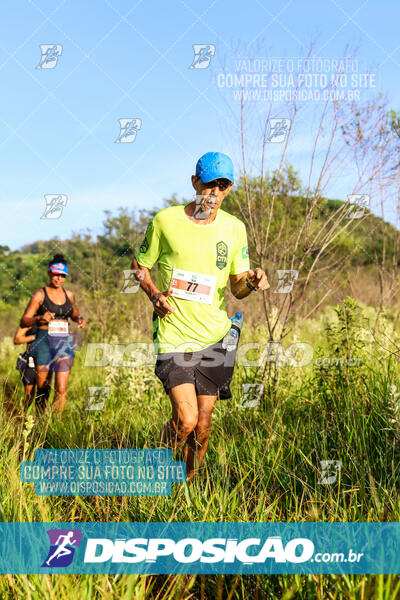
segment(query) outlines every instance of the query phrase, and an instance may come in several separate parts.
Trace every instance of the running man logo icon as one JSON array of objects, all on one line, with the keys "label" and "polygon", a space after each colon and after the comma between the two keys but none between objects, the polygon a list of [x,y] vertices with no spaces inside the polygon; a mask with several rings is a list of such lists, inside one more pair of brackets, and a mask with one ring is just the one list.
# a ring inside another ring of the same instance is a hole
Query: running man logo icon
[{"label": "running man logo icon", "polygon": [[320,462],[321,474],[318,483],[321,484],[330,485],[336,482],[338,475],[342,468],[342,464],[340,460],[321,460]]},{"label": "running man logo icon", "polygon": [[61,216],[63,209],[67,203],[67,196],[64,194],[45,194],[44,196],[46,204],[46,207],[42,216],[41,215],[41,219],[57,219]]},{"label": "running man logo icon", "polygon": [[349,219],[359,219],[363,217],[366,211],[366,209],[369,205],[370,199],[369,195],[363,194],[353,194],[348,196],[349,206],[349,210],[346,216]]},{"label": "running man logo icon", "polygon": [[114,143],[131,143],[135,141],[137,133],[137,131],[141,129],[142,124],[142,120],[137,118],[123,118],[118,120],[120,125],[120,133]]},{"label": "running man logo icon", "polygon": [[277,293],[286,294],[291,292],[293,288],[295,282],[298,278],[299,270],[277,270],[278,280],[278,284],[276,288],[273,293]]},{"label": "running man logo icon", "polygon": [[261,383],[254,383],[256,384],[248,383],[244,383],[242,386],[243,396],[241,399],[240,408],[256,408],[259,404],[264,391],[264,385]]},{"label": "running man logo icon", "polygon": [[81,545],[82,537],[82,533],[80,530],[64,529],[52,529],[47,531],[50,543],[50,547],[49,552],[44,562],[41,566],[46,568],[59,567],[66,567],[71,564],[74,556],[75,548]]},{"label": "running man logo icon", "polygon": [[36,67],[36,69],[52,69],[56,67],[58,60],[62,53],[63,46],[59,44],[40,44],[41,58],[39,63]]},{"label": "running man logo icon", "polygon": [[211,59],[215,54],[216,48],[214,44],[193,44],[194,57],[189,69],[205,69],[209,67]]},{"label": "running man logo icon", "polygon": [[84,410],[103,410],[105,406],[106,399],[110,397],[110,386],[89,386],[89,390],[90,396],[88,404]]},{"label": "running man logo icon", "polygon": [[[141,270],[136,271],[134,270],[123,270],[124,276],[124,281],[122,289],[121,288],[120,293],[136,293],[140,288],[140,281],[143,281],[145,276],[145,271]],[[137,273],[138,281],[135,276],[135,273]]]},{"label": "running man logo icon", "polygon": [[287,136],[289,132],[290,124],[291,123],[290,119],[284,118],[270,118],[269,123],[270,131],[266,141],[270,143],[281,143],[285,141]]},{"label": "running man logo icon", "polygon": [[208,218],[211,214],[211,206],[207,206],[207,202],[210,202],[216,204],[216,197],[212,194],[207,195],[197,194],[194,199],[195,199],[195,209],[193,214],[193,218],[198,219],[204,219]]}]

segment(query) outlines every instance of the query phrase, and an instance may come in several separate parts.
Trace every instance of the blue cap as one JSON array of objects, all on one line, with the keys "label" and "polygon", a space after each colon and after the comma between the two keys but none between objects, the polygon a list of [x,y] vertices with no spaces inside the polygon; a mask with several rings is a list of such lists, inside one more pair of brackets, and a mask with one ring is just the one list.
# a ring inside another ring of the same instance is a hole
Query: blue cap
[{"label": "blue cap", "polygon": [[205,183],[220,178],[225,178],[229,180],[233,183],[234,181],[234,169],[232,160],[228,155],[218,152],[207,152],[197,161],[196,168],[196,175],[199,175],[203,183]]},{"label": "blue cap", "polygon": [[68,268],[66,264],[65,263],[57,262],[59,263],[54,263],[49,266],[49,270],[54,274],[63,274],[67,276],[69,276]]}]

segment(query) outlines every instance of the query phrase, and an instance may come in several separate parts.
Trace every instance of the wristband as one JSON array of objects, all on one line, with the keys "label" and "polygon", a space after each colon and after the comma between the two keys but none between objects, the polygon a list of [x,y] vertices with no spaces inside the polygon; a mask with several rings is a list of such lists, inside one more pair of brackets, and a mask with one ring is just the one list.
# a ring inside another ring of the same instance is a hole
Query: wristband
[{"label": "wristband", "polygon": [[153,295],[155,296],[152,296],[151,300],[154,306],[155,304],[159,299],[162,294],[162,292],[158,292],[160,293]]}]

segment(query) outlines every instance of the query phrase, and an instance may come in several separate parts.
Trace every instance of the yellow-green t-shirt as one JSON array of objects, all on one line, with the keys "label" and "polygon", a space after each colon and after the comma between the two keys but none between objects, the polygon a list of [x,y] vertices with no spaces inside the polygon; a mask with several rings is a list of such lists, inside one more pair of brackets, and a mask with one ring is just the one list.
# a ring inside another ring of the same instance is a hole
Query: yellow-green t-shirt
[{"label": "yellow-green t-shirt", "polygon": [[162,209],[157,213],[147,227],[144,240],[135,256],[139,265],[150,269],[158,261],[158,279],[157,284],[160,291],[166,291],[170,286],[173,267],[179,269],[217,277],[211,304],[169,296],[167,301],[176,311],[161,319],[153,314],[153,338],[156,353],[194,351],[206,348],[220,340],[230,328],[230,320],[227,315],[224,291],[230,274],[239,274],[249,270],[247,237],[244,223],[234,216],[219,208],[214,222],[204,225],[195,223],[184,212],[185,204]]}]

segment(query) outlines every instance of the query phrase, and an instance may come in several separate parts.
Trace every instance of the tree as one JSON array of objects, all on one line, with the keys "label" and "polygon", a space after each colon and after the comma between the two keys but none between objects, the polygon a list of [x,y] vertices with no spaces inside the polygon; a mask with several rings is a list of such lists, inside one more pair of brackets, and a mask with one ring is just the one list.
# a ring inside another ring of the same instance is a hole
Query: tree
[{"label": "tree", "polygon": [[[239,108],[234,106],[232,111],[241,149],[241,175],[237,191],[231,200],[247,227],[250,246],[255,256],[254,264],[264,267],[271,283],[279,270],[292,278],[291,285],[281,285],[281,279],[261,296],[271,344],[280,344],[290,331],[290,323],[308,318],[339,287],[342,273],[361,244],[350,246],[347,255],[339,251],[346,238],[350,238],[372,216],[366,200],[388,192],[398,185],[398,118],[392,115],[392,126],[388,127],[388,105],[380,96],[364,101],[338,101],[333,94],[325,94],[326,100],[312,105],[299,102],[295,94],[284,105],[264,104],[256,109],[242,82]],[[307,172],[305,183],[301,188],[297,175],[287,162],[293,142],[311,134],[309,148],[305,145]],[[282,144],[273,144],[274,149],[278,148],[277,167],[271,172],[265,168],[273,134],[272,117],[284,132]],[[268,381],[270,395],[275,395],[278,383],[280,362],[278,353],[275,362],[267,361],[261,376],[261,383]],[[326,200],[332,185],[345,175],[348,181],[347,201],[336,203]],[[321,282],[319,286],[314,286],[313,297],[309,295],[311,281]],[[337,80],[333,76],[327,92],[335,90]],[[296,93],[300,88],[300,75],[296,82]],[[315,294],[322,285],[322,294]],[[325,97],[323,88],[319,97]],[[311,47],[307,59],[313,54]],[[230,122],[230,132],[235,129]],[[336,78],[342,74],[337,70]]]}]

